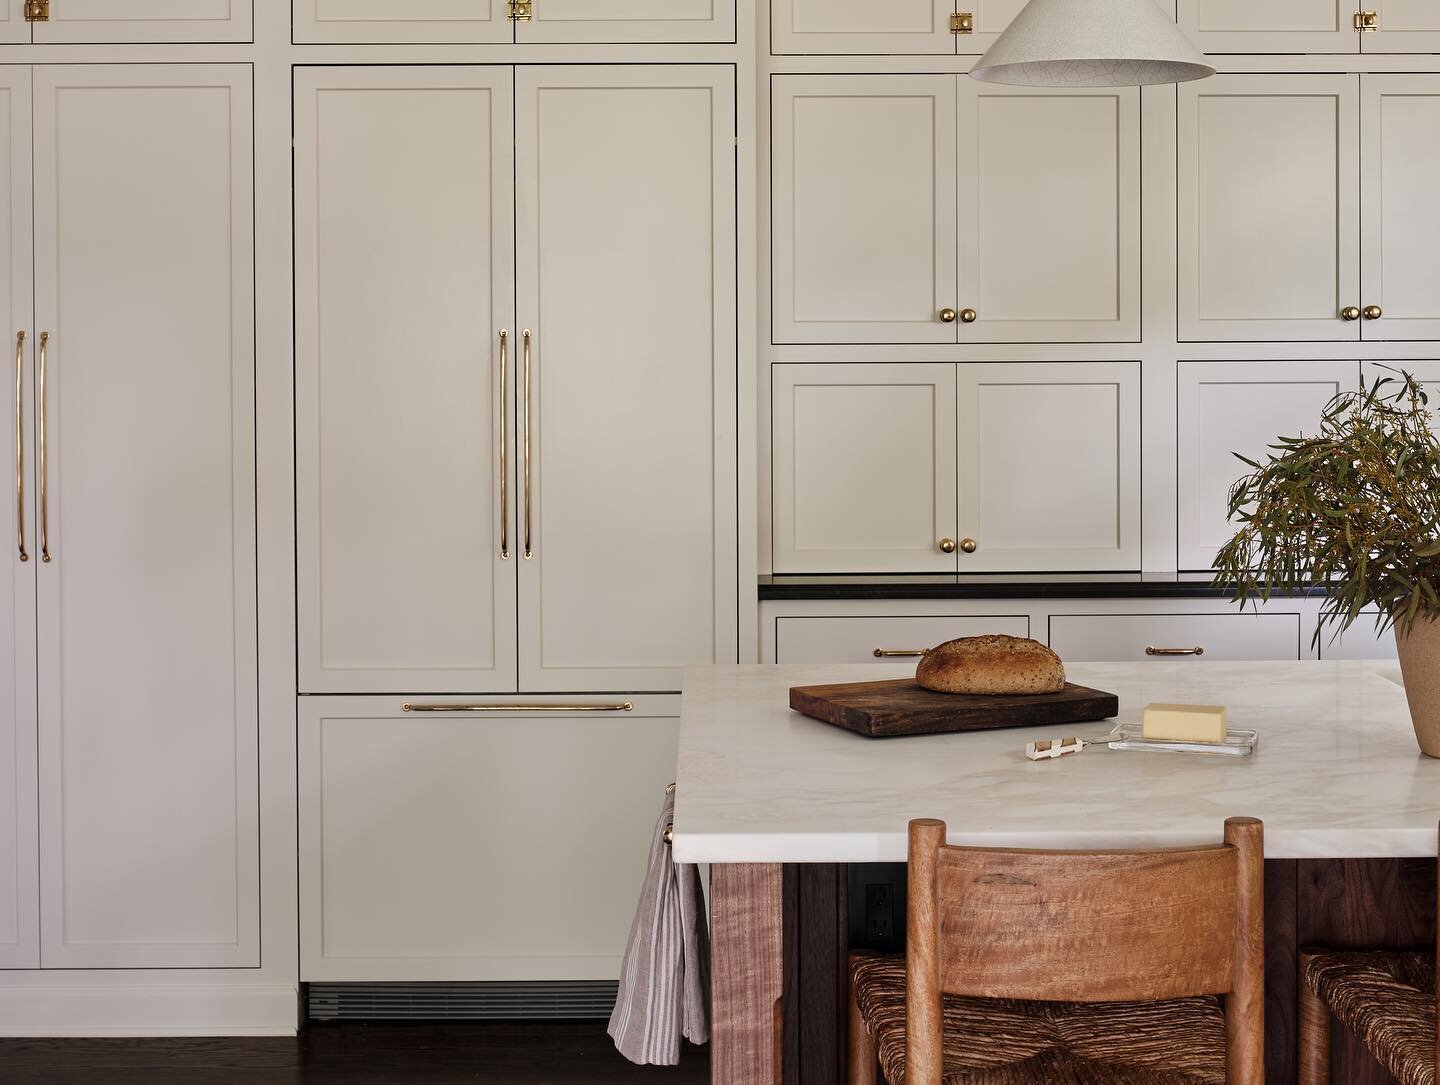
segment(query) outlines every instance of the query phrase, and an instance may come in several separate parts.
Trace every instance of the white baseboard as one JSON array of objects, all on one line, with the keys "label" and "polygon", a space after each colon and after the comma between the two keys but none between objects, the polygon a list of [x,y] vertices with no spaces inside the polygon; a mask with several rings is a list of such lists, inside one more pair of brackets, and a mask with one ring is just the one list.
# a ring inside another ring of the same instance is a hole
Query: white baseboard
[{"label": "white baseboard", "polygon": [[253,1036],[295,1036],[299,1019],[298,989],[291,985],[117,985],[27,986],[0,985],[0,1037]]}]

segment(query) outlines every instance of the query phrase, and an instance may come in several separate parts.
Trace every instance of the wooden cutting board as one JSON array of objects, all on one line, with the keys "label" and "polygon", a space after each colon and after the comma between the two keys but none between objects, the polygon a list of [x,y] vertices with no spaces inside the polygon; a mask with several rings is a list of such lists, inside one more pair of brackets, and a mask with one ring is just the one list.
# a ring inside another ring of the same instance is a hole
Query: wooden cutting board
[{"label": "wooden cutting board", "polygon": [[988,730],[1096,721],[1111,718],[1119,714],[1118,696],[1072,684],[1056,694],[987,696],[939,693],[922,688],[914,679],[894,680],[791,688],[790,707],[797,712],[869,737],[889,737]]}]

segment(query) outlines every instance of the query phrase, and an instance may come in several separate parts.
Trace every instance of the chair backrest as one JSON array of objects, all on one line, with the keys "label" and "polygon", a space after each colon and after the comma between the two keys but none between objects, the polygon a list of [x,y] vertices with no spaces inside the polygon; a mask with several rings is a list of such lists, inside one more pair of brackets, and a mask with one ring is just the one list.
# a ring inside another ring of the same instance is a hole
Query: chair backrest
[{"label": "chair backrest", "polygon": [[1259,820],[1235,819],[1225,822],[1224,842],[1213,846],[1155,851],[1089,852],[949,847],[944,822],[921,820],[910,822],[907,975],[907,1080],[914,1085],[939,1085],[941,1078],[941,995],[1085,1002],[1142,1001],[1225,994],[1232,1083],[1263,1082],[1263,829]]}]

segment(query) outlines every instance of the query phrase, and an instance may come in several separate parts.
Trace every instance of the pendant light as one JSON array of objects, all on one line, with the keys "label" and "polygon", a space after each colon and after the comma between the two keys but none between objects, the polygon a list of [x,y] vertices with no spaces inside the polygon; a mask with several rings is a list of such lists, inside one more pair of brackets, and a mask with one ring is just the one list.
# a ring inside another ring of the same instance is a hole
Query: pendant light
[{"label": "pendant light", "polygon": [[984,82],[1045,87],[1085,87],[1130,86],[1184,82],[1212,76],[1215,70],[1170,17],[1164,14],[1153,0],[1031,0],[969,73]]}]

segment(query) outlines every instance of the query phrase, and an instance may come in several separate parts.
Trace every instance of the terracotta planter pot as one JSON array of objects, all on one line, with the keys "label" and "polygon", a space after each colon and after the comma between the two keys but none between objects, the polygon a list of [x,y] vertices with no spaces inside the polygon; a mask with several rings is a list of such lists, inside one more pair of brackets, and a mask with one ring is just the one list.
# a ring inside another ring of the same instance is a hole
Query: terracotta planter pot
[{"label": "terracotta planter pot", "polygon": [[1416,736],[1422,751],[1428,756],[1440,759],[1440,620],[1419,620],[1408,637],[1396,626],[1396,637],[1402,673]]}]

